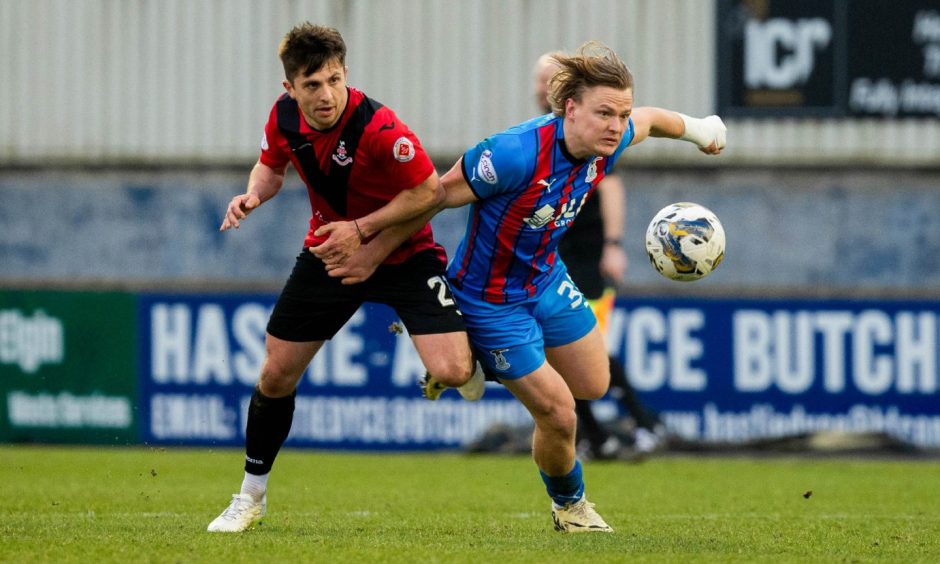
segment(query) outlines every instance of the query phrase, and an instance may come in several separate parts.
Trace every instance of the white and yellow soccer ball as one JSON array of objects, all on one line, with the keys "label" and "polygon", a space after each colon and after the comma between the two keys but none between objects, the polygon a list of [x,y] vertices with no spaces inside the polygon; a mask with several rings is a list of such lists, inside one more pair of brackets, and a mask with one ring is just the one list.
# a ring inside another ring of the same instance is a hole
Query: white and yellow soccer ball
[{"label": "white and yellow soccer ball", "polygon": [[691,281],[699,279],[711,273],[720,263],[724,256],[726,239],[723,227],[716,215],[708,209],[698,204],[686,202],[680,202],[666,206],[655,215],[648,227],[645,240],[649,259],[654,268],[666,278],[681,281]]}]

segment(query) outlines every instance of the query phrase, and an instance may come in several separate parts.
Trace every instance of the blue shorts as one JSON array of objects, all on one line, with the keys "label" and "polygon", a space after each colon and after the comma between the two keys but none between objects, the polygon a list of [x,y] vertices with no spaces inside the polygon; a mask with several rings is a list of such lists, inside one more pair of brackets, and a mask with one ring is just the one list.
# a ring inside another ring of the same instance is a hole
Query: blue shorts
[{"label": "blue shorts", "polygon": [[469,296],[454,287],[453,291],[464,318],[470,340],[481,356],[480,360],[501,379],[517,379],[538,369],[545,361],[545,347],[554,347],[569,344],[587,335],[596,326],[596,318],[587,300],[576,287],[564,268],[557,268],[558,272],[543,289],[541,294],[522,302],[511,304],[493,304]]}]

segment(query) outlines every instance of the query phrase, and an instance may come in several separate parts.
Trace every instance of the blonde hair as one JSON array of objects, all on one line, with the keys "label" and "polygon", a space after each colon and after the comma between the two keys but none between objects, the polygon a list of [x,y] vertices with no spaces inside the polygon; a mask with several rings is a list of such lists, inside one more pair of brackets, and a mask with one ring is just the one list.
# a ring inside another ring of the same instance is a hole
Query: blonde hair
[{"label": "blonde hair", "polygon": [[549,79],[548,98],[554,115],[560,116],[564,114],[566,100],[570,98],[578,102],[587,89],[598,86],[606,86],[621,90],[632,89],[634,83],[632,74],[625,64],[613,50],[598,41],[590,41],[583,44],[573,56],[560,53],[553,53],[549,56],[560,69]]}]

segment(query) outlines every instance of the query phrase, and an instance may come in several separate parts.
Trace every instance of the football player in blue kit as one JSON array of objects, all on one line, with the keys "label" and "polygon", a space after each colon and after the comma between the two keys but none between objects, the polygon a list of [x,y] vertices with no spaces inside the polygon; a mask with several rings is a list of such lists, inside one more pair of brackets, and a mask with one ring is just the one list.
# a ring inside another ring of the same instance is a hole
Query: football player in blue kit
[{"label": "football player in blue kit", "polygon": [[[594,400],[606,394],[610,379],[606,347],[589,304],[570,278],[557,252],[558,243],[584,203],[624,150],[653,136],[689,140],[707,155],[719,154],[725,145],[726,128],[717,115],[699,119],[656,107],[633,107],[633,76],[614,51],[597,42],[588,42],[574,55],[555,55],[558,68],[548,87],[553,113],[532,119],[486,139],[467,151],[442,180],[447,195],[442,207],[471,206],[466,232],[448,268],[448,277],[473,345],[490,372],[527,408],[535,422],[532,453],[551,500],[555,529],[566,532],[613,531],[585,497],[581,463],[575,455],[575,398]],[[326,266],[330,273],[351,284],[369,275],[376,260],[390,252],[418,220],[388,229],[348,261]]]}]

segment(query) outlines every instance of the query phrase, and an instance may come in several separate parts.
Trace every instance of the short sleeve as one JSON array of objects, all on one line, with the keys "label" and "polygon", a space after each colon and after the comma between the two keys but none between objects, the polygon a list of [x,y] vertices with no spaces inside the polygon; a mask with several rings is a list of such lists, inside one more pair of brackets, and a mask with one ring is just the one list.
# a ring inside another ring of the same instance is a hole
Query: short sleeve
[{"label": "short sleeve", "polygon": [[463,155],[462,170],[465,179],[474,193],[479,199],[483,199],[520,188],[524,180],[531,174],[528,170],[528,164],[517,135],[499,134],[486,139],[470,149]]},{"label": "short sleeve", "polygon": [[413,188],[426,180],[434,172],[434,166],[417,137],[404,122],[402,122],[392,110],[383,106],[376,114],[370,124],[369,129],[373,133],[370,137],[371,159],[386,172],[390,187],[397,191]]},{"label": "short sleeve", "polygon": [[273,169],[281,169],[289,162],[290,156],[286,151],[286,143],[278,128],[276,106],[270,113],[269,118],[265,126],[261,143],[261,147],[260,162],[265,165]]}]

